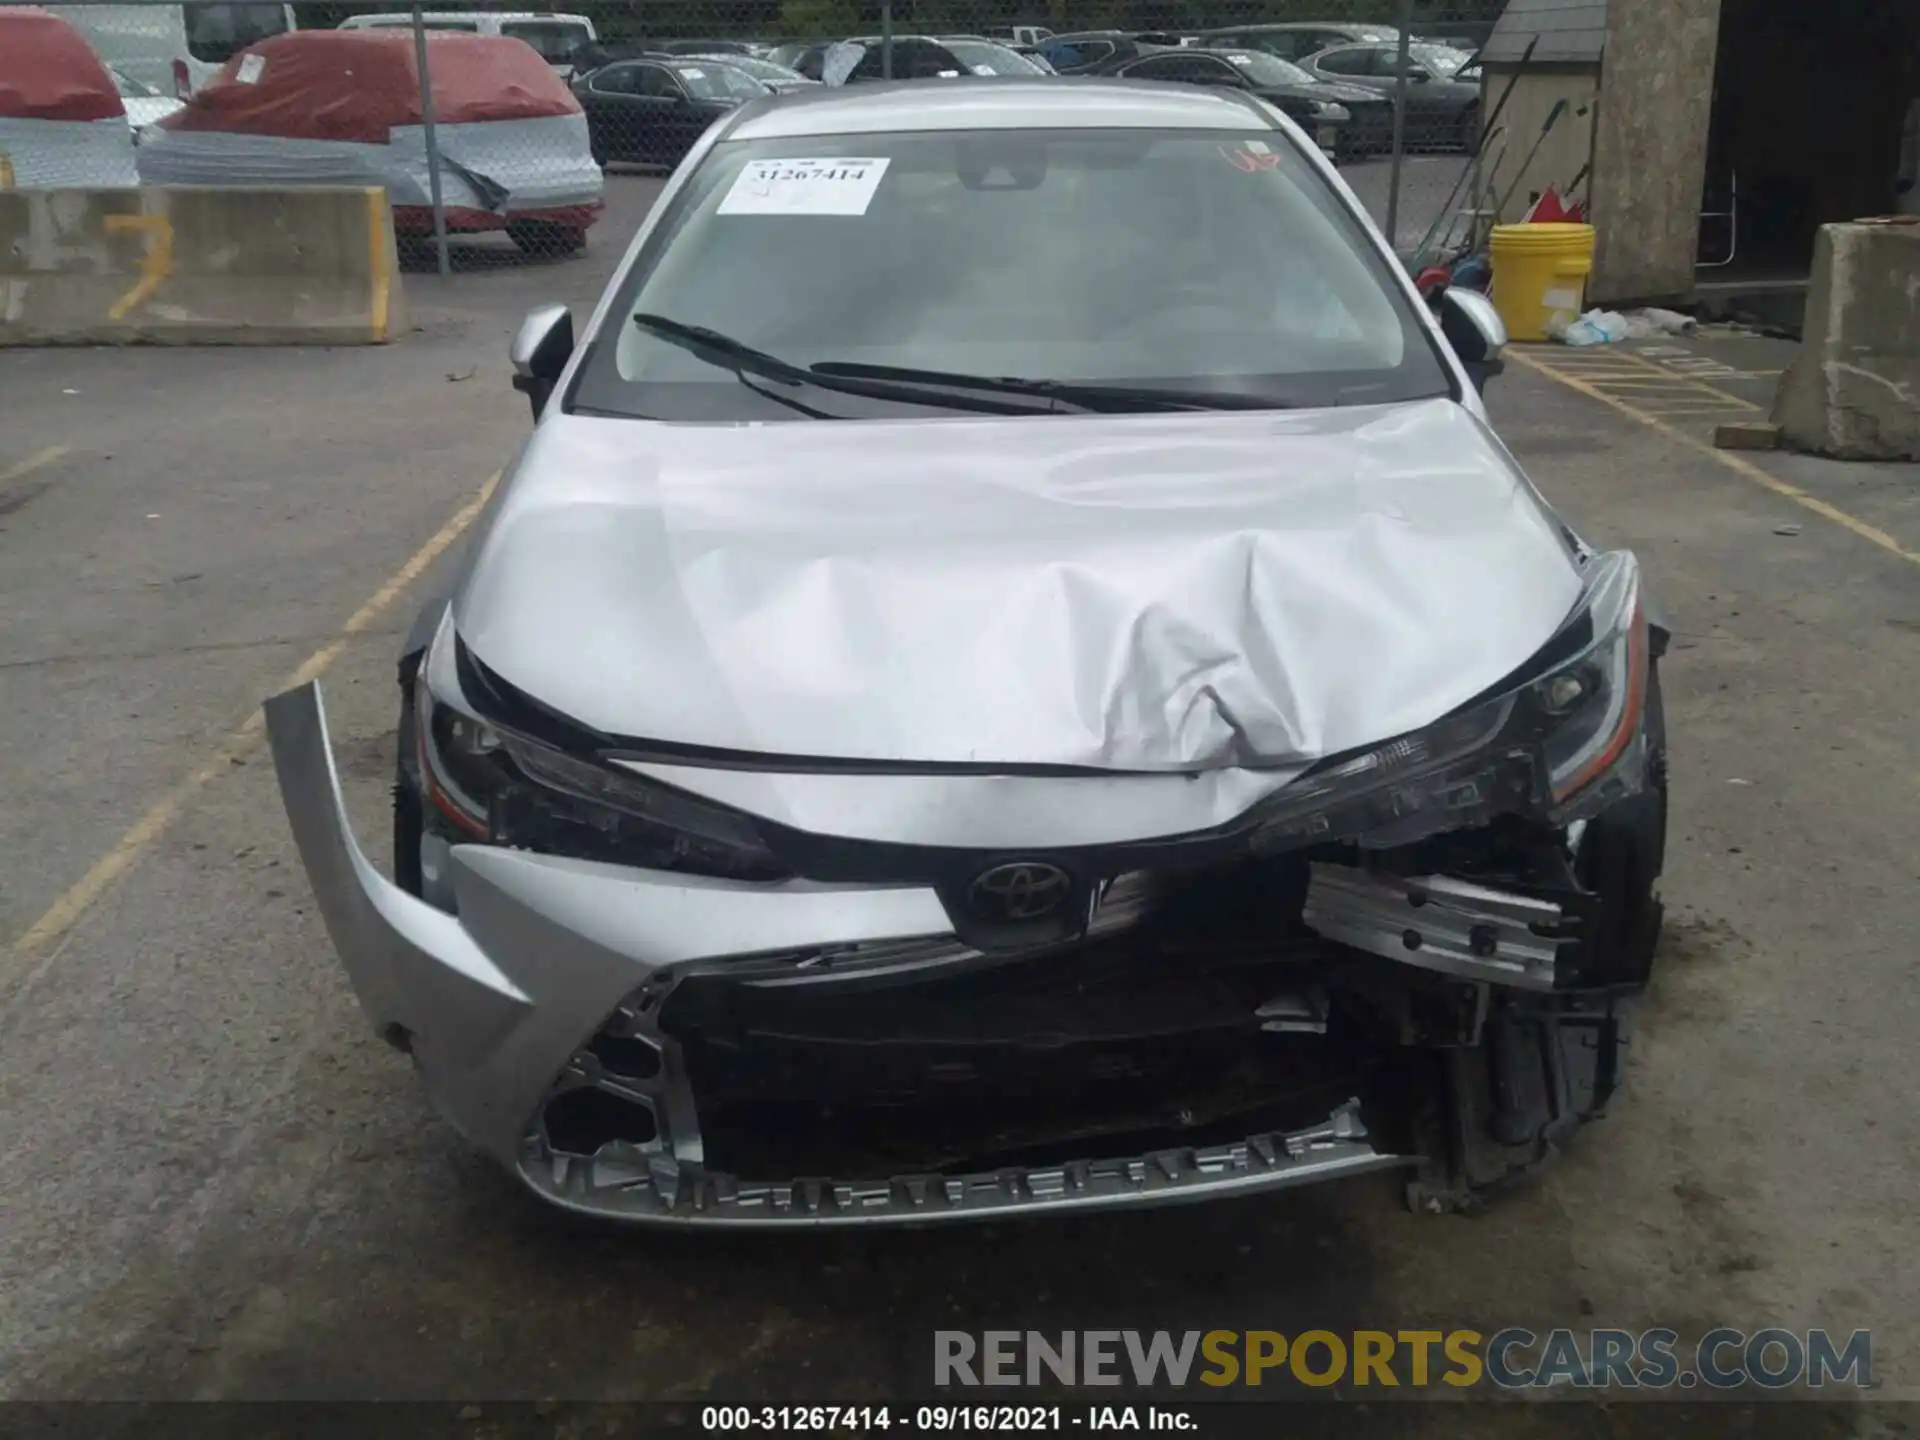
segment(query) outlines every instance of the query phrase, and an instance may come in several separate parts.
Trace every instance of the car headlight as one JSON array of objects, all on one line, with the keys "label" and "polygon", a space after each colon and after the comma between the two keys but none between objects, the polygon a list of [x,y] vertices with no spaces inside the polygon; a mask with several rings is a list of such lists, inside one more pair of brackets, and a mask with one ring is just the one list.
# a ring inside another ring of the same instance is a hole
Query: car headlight
[{"label": "car headlight", "polygon": [[1629,552],[1612,552],[1590,561],[1586,588],[1569,619],[1532,660],[1490,695],[1417,732],[1319,764],[1273,798],[1252,837],[1255,849],[1272,852],[1324,841],[1351,841],[1382,849],[1407,844],[1441,831],[1483,822],[1501,813],[1527,815],[1560,825],[1584,817],[1645,785],[1642,721],[1649,673],[1649,638],[1636,561]]},{"label": "car headlight", "polygon": [[1313,105],[1313,113],[1316,118],[1337,122],[1344,122],[1350,119],[1350,112],[1342,105],[1336,102],[1316,101]]},{"label": "car headlight", "polygon": [[1637,565],[1630,554],[1617,552],[1597,558],[1575,624],[1584,624],[1590,637],[1582,650],[1530,684],[1530,693],[1539,716],[1542,755],[1554,806],[1566,805],[1608,774],[1639,736],[1649,674],[1649,636]]},{"label": "car headlight", "polygon": [[507,729],[434,692],[424,663],[415,687],[420,772],[426,801],[453,828],[449,838],[637,866],[748,880],[779,880],[790,875],[766,846],[751,818],[633,775],[599,759],[569,753],[530,736]]}]

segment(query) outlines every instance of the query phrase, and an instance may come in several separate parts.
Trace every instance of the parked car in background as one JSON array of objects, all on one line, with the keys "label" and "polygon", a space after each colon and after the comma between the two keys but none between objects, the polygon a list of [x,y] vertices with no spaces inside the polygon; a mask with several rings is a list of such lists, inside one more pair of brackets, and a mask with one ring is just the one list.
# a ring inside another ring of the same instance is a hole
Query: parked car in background
[{"label": "parked car in background", "polygon": [[1057,73],[1064,75],[1094,73],[1109,64],[1146,54],[1179,47],[1180,37],[1164,33],[1108,30],[1065,33],[1052,36],[1041,42],[1037,47]]},{"label": "parked car in background", "polygon": [[889,59],[881,36],[869,35],[815,44],[794,63],[794,69],[805,77],[836,85],[894,79],[958,78],[973,73],[972,67],[944,42],[925,35],[894,35]]},{"label": "parked car in background", "polygon": [[938,41],[974,75],[1035,75],[1049,73],[1010,46],[997,42],[966,37],[942,36]]},{"label": "parked car in background", "polygon": [[1052,74],[1058,73],[1039,46],[1035,45],[1014,47],[1017,53],[1033,62],[1043,73]]},{"label": "parked car in background", "polygon": [[[303,31],[274,37],[242,52],[196,92],[189,103],[157,124],[136,151],[143,184],[220,186],[359,185],[388,190],[397,235],[425,238],[434,228],[416,48],[411,34],[377,28]],[[566,83],[526,43],[505,37],[435,31],[427,36],[446,228],[455,234],[503,231],[524,251],[550,256],[578,250],[602,211],[603,174],[590,155],[587,121]]]},{"label": "parked car in background", "polygon": [[135,143],[139,143],[145,131],[162,119],[182,108],[185,102],[164,93],[157,88],[126,75],[113,67],[108,68],[122,100]]},{"label": "parked car in background", "polygon": [[217,72],[222,64],[250,44],[297,28],[292,7],[282,3],[190,3],[169,5],[121,4],[48,6],[81,33],[103,61],[131,79],[183,99]]},{"label": "parked car in background", "polygon": [[1225,28],[1203,32],[1199,38],[1201,43],[1262,50],[1296,62],[1335,45],[1386,43],[1398,44],[1399,30],[1393,25],[1337,22],[1282,22]]},{"label": "parked car in background", "polygon": [[1111,63],[1099,72],[1117,77],[1219,87],[1254,94],[1291,116],[1328,153],[1344,158],[1391,144],[1391,102],[1368,90],[1331,85],[1266,52],[1191,47]]},{"label": "parked car in background", "polygon": [[575,93],[586,115],[594,159],[600,163],[621,162],[674,168],[715,120],[747,101],[773,93],[770,86],[730,63],[676,55],[614,62],[575,81]]},{"label": "parked car in background", "polygon": [[984,38],[1017,47],[1041,44],[1055,34],[1051,29],[1042,25],[1027,24],[989,28]]},{"label": "parked car in background", "polygon": [[777,93],[809,88],[818,84],[788,67],[763,58],[735,53],[692,53],[688,54],[674,54],[669,58],[716,62],[746,73]]},{"label": "parked car in background", "polygon": [[790,41],[774,45],[767,50],[762,58],[789,68],[797,68],[796,63],[811,50],[817,48],[817,42],[805,41]]},{"label": "parked car in background", "polygon": [[[1405,134],[1410,148],[1476,151],[1480,137],[1480,69],[1465,53],[1446,47],[1416,44],[1408,47]],[[1400,58],[1397,42],[1341,46],[1308,57],[1303,66],[1322,80],[1363,87],[1383,95],[1397,95]]]},{"label": "parked car in background", "polygon": [[724,40],[692,38],[683,38],[660,42],[652,48],[661,53],[679,55],[734,54],[744,56],[756,56],[764,53],[765,47],[746,41],[728,39]]},{"label": "parked car in background", "polygon": [[[59,188],[116,188],[137,185],[133,136],[125,106],[114,79],[79,31],[64,19],[37,9],[0,7],[0,190]],[[18,243],[29,243],[24,230]]]},{"label": "parked car in background", "polygon": [[[536,14],[532,12],[423,11],[423,29],[506,37],[524,41],[565,77],[575,73],[577,52],[596,43],[598,38],[592,22],[586,16],[566,14]],[[413,29],[410,11],[355,15],[341,22],[339,29]]]}]

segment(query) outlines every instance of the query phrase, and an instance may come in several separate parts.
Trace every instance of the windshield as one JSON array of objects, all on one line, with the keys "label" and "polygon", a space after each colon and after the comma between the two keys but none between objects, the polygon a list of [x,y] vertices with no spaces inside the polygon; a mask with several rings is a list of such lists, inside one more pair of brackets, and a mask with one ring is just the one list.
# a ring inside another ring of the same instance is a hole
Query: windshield
[{"label": "windshield", "polygon": [[1010,48],[986,41],[949,39],[941,42],[950,52],[976,74],[1013,75],[1026,75],[1044,73],[1026,58]]},{"label": "windshield", "polygon": [[578,24],[542,22],[502,24],[501,35],[524,41],[551,64],[564,64],[570,62],[576,50],[590,41],[586,27]]},{"label": "windshield", "polygon": [[1410,55],[1440,76],[1451,77],[1461,70],[1472,57],[1466,53],[1448,47],[1436,45],[1414,45],[1409,48]]},{"label": "windshield", "polygon": [[189,52],[196,60],[221,64],[248,46],[289,29],[284,8],[277,4],[190,3],[182,7]]},{"label": "windshield", "polygon": [[692,57],[698,59],[710,59],[763,81],[790,83],[805,79],[788,67],[756,58],[733,55]]},{"label": "windshield", "polygon": [[767,91],[764,85],[730,63],[706,61],[692,64],[676,64],[671,67],[691,96],[704,100],[746,100],[765,95]]},{"label": "windshield", "polygon": [[1279,57],[1263,51],[1233,51],[1222,55],[1257,86],[1314,85],[1320,83],[1311,75]]},{"label": "windshield", "polygon": [[[1389,266],[1316,170],[1279,132],[1101,130],[883,134],[724,142],[712,150],[640,252],[584,362],[574,404],[589,411],[688,420],[792,419],[794,412],[739,382],[729,370],[632,322],[637,313],[704,328],[792,365],[880,365],[967,375],[1226,394],[1281,406],[1379,403],[1451,393],[1433,342],[1408,302],[1391,288]],[[902,413],[902,402],[821,395],[796,387],[817,410],[846,418]]]}]

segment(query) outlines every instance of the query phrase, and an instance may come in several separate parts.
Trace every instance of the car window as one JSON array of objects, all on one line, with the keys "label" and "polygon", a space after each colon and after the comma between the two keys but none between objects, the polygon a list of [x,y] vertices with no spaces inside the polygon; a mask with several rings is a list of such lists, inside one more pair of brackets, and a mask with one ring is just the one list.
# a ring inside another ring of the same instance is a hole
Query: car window
[{"label": "car window", "polygon": [[223,63],[248,46],[288,30],[285,11],[280,4],[191,3],[182,6],[189,53],[196,59],[212,63]]},{"label": "car window", "polygon": [[1282,86],[1314,83],[1313,77],[1286,61],[1263,51],[1231,51],[1222,56],[1242,77],[1258,86]]},{"label": "car window", "polygon": [[578,48],[588,43],[590,38],[586,28],[579,24],[547,22],[511,22],[501,24],[500,34],[523,40],[551,64],[568,63]]},{"label": "car window", "polygon": [[[969,72],[959,57],[946,47],[924,39],[906,37],[895,40],[892,47],[891,79],[953,78]],[[866,52],[849,76],[849,81],[866,81],[887,78],[885,57],[882,46],[876,43],[867,45]]]},{"label": "car window", "polygon": [[636,84],[635,93],[648,98],[671,98],[685,93],[671,72],[659,65],[635,66]]},{"label": "car window", "polygon": [[1043,73],[1040,68],[1015,51],[1005,46],[977,41],[950,40],[943,42],[946,49],[962,62],[976,75],[1026,75]]},{"label": "car window", "polygon": [[630,95],[639,93],[642,67],[627,65],[613,65],[595,72],[590,79],[589,88],[597,93]]},{"label": "car window", "polygon": [[675,64],[673,71],[686,91],[696,99],[720,101],[753,99],[766,94],[768,89],[753,77],[730,65],[717,62]]},{"label": "car window", "polygon": [[1374,74],[1374,51],[1363,48],[1342,48],[1328,51],[1314,58],[1314,67],[1319,70],[1337,75],[1362,76]]},{"label": "car window", "polygon": [[[589,348],[573,404],[598,412],[682,419],[793,418],[730,374],[627,321],[641,311],[714,330],[797,365],[849,362],[1089,383],[1235,391],[1285,405],[1365,404],[1452,393],[1434,343],[1373,240],[1302,151],[1277,130],[1244,132],[1143,130],[923,132],[726,141],[714,147],[665,214],[608,306],[611,318]],[[799,389],[807,403],[848,418],[900,412],[903,404]]]},{"label": "car window", "polygon": [[1451,78],[1460,73],[1471,57],[1465,53],[1447,47],[1434,45],[1415,45],[1410,47],[1410,55],[1430,72],[1444,78]]},{"label": "car window", "polygon": [[1116,53],[1116,46],[1109,40],[1087,40],[1065,41],[1054,39],[1043,43],[1041,49],[1046,58],[1059,69],[1075,68],[1089,66],[1111,59]]},{"label": "car window", "polygon": [[1120,67],[1117,74],[1125,78],[1147,80],[1174,80],[1180,78],[1178,58],[1163,56],[1151,56],[1130,62]]},{"label": "car window", "polygon": [[1226,57],[1204,56],[1195,55],[1183,57],[1187,68],[1180,78],[1192,83],[1243,86],[1246,82],[1238,66],[1230,63]]}]

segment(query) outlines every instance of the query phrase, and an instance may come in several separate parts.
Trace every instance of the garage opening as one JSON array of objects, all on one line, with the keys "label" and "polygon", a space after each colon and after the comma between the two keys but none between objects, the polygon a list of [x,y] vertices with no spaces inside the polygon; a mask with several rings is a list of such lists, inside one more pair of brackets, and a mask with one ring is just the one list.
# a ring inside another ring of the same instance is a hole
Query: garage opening
[{"label": "garage opening", "polygon": [[[1816,231],[1823,223],[1920,209],[1920,190],[1901,194],[1902,134],[1920,92],[1920,5],[1911,0],[1722,0],[1701,224],[1699,281],[1748,285],[1772,281],[1785,287],[1803,284],[1810,268]],[[1905,159],[1910,181],[1915,155]]]}]

